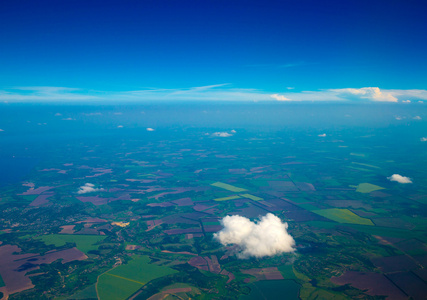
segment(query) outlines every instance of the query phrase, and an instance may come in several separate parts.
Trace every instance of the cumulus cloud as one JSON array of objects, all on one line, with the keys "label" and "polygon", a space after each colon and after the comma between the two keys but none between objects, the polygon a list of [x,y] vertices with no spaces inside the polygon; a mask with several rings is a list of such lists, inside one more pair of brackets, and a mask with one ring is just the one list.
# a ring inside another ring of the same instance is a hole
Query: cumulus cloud
[{"label": "cumulus cloud", "polygon": [[421,136],[420,141],[425,142],[427,142],[427,137],[422,137]]},{"label": "cumulus cloud", "polygon": [[276,94],[274,94],[270,96],[272,97],[272,98],[277,100],[280,101],[290,101],[292,100],[282,95]]},{"label": "cumulus cloud", "polygon": [[322,134],[317,135],[320,137],[326,137],[326,133],[324,133]]},{"label": "cumulus cloud", "polygon": [[146,128],[147,131],[155,131],[155,129],[151,128]]},{"label": "cumulus cloud", "polygon": [[423,119],[419,116],[416,116],[412,118],[416,120],[420,120]]},{"label": "cumulus cloud", "polygon": [[363,88],[357,88],[333,89],[329,90],[336,92],[342,96],[342,97],[347,98],[351,100],[356,99],[364,99],[373,101],[390,102],[396,102],[399,100],[394,96],[390,92],[382,91],[377,87],[365,87]]},{"label": "cumulus cloud", "polygon": [[118,125],[117,128],[123,128],[123,125]]},{"label": "cumulus cloud", "polygon": [[406,103],[411,103],[411,101],[409,100],[404,100],[401,102]]},{"label": "cumulus cloud", "polygon": [[398,174],[394,174],[391,176],[386,178],[390,180],[390,181],[394,181],[405,184],[406,183],[412,183],[411,179],[408,177],[402,176]]},{"label": "cumulus cloud", "polygon": [[234,135],[232,133],[224,132],[216,132],[211,135],[214,137],[230,137]]},{"label": "cumulus cloud", "polygon": [[288,252],[295,252],[295,241],[291,235],[287,232],[288,224],[283,222],[275,215],[270,213],[262,217],[256,222],[252,222],[247,218],[237,215],[227,216],[222,219],[221,223],[224,227],[222,230],[214,234],[214,238],[218,240],[223,246],[234,245],[238,248],[236,255],[240,258],[258,257],[272,256]]},{"label": "cumulus cloud", "polygon": [[105,189],[101,188],[95,188],[95,185],[90,183],[86,183],[86,184],[80,187],[79,188],[77,192],[79,194],[91,193],[92,192],[102,191]]},{"label": "cumulus cloud", "polygon": [[0,132],[3,132],[5,130],[1,129],[0,128]]}]

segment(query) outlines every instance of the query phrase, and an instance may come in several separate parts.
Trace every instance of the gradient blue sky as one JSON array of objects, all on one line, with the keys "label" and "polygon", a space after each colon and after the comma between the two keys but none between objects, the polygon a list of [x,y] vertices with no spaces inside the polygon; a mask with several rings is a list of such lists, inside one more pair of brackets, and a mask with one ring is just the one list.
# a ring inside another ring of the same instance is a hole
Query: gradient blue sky
[{"label": "gradient blue sky", "polygon": [[427,40],[425,36],[427,29],[427,4],[423,1],[351,1],[313,1],[299,0],[289,1],[187,0],[93,1],[64,0],[44,1],[1,0],[0,8],[0,99],[7,101],[50,101],[57,97],[69,100],[124,98],[139,99],[153,98],[190,99],[200,97],[236,100],[247,99],[305,100],[329,97],[333,100],[358,98],[374,100],[427,100]]}]

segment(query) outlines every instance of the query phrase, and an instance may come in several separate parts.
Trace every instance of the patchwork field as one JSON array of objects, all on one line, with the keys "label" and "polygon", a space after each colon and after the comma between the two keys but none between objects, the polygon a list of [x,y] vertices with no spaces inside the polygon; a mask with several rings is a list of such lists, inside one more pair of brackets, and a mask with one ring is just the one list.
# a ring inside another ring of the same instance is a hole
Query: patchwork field
[{"label": "patchwork field", "polygon": [[175,273],[176,271],[167,267],[155,265],[150,263],[150,258],[147,256],[134,256],[127,264],[121,265],[101,275],[98,280],[97,286],[97,290],[100,300],[117,300],[126,299],[144,285],[151,280],[171,274]]}]

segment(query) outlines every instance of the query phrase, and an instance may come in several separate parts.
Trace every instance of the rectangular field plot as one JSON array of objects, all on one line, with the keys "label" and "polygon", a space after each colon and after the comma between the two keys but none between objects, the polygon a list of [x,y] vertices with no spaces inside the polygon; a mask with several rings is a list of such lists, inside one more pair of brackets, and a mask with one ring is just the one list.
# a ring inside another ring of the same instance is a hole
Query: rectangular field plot
[{"label": "rectangular field plot", "polygon": [[330,209],[314,210],[312,212],[317,214],[334,221],[341,223],[359,224],[362,225],[374,225],[372,221],[369,219],[360,217],[347,209],[343,209],[334,208]]},{"label": "rectangular field plot", "polygon": [[117,300],[126,299],[144,285],[154,279],[175,273],[176,271],[167,267],[154,265],[150,263],[150,258],[147,256],[138,256],[134,258],[127,264],[119,266],[105,273],[100,276],[97,285],[97,289],[100,300]]},{"label": "rectangular field plot", "polygon": [[259,201],[264,199],[250,194],[240,194],[241,197],[250,199],[255,201]]},{"label": "rectangular field plot", "polygon": [[232,196],[217,198],[213,200],[217,201],[225,201],[237,199],[242,198],[238,195],[234,195],[236,196]]},{"label": "rectangular field plot", "polygon": [[234,192],[242,192],[246,191],[246,189],[240,188],[235,186],[220,182],[216,182],[210,185],[224,189]]}]

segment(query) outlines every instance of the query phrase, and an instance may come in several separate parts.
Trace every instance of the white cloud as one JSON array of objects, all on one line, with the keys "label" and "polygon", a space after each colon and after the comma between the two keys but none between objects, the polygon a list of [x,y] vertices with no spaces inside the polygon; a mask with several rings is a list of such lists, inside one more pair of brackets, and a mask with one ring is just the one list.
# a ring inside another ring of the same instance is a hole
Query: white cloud
[{"label": "white cloud", "polygon": [[236,130],[231,130],[230,132],[234,134],[235,132],[236,134]]},{"label": "white cloud", "polygon": [[404,100],[401,102],[406,103],[411,103],[411,101],[409,100]]},{"label": "white cloud", "polygon": [[212,136],[217,137],[229,137],[233,136],[233,134],[226,132],[216,132],[212,134]]},{"label": "white cloud", "polygon": [[326,137],[326,133],[324,133],[322,134],[317,135],[320,137]]},{"label": "white cloud", "polygon": [[77,192],[79,194],[91,193],[92,192],[102,191],[105,189],[101,188],[97,188],[93,187],[96,185],[90,183],[86,183],[86,184],[80,187],[79,188]]},{"label": "white cloud", "polygon": [[0,132],[3,132],[5,130],[1,129],[0,128]]},{"label": "white cloud", "polygon": [[402,117],[400,116],[396,116],[395,119],[398,120],[402,120]]},{"label": "white cloud", "polygon": [[271,98],[275,99],[279,101],[290,101],[292,100],[282,95],[277,94],[273,94],[272,96],[271,94]]},{"label": "white cloud", "polygon": [[155,129],[151,128],[146,128],[147,131],[155,131]]},{"label": "white cloud", "polygon": [[61,119],[63,120],[68,121],[72,121],[76,120],[70,117],[66,118]]},{"label": "white cloud", "polygon": [[381,91],[378,87],[365,87],[363,88],[354,88],[336,89],[332,89],[329,91],[337,92],[341,97],[351,99],[349,100],[360,99],[364,99],[372,101],[391,102],[398,102],[398,99],[389,92],[385,91]]},{"label": "white cloud", "polygon": [[408,183],[412,183],[411,179],[408,177],[402,176],[398,174],[394,174],[391,176],[386,178],[389,179],[391,181],[395,181],[403,184]]},{"label": "white cloud", "polygon": [[238,249],[236,254],[240,258],[259,257],[272,256],[288,252],[295,252],[295,241],[291,235],[287,232],[288,224],[283,222],[275,215],[268,213],[267,215],[260,218],[258,222],[252,222],[247,218],[237,215],[227,216],[222,219],[221,224],[225,227],[213,236],[224,246],[231,245],[236,245]]},{"label": "white cloud", "polygon": [[420,141],[425,142],[427,142],[427,137],[422,137],[421,136]]},{"label": "white cloud", "polygon": [[416,116],[412,118],[416,120],[420,120],[423,119],[419,116]]},{"label": "white cloud", "polygon": [[118,125],[117,128],[123,128],[123,125]]},{"label": "white cloud", "polygon": [[296,92],[288,88],[284,88],[286,92],[277,91],[267,92],[261,90],[245,88],[234,88],[227,84],[215,84],[211,85],[183,88],[168,89],[164,88],[148,88],[139,90],[114,92],[112,91],[104,91],[86,90],[74,88],[60,87],[17,87],[0,90],[0,101],[21,102],[74,102],[93,101],[98,102],[111,101],[178,100],[211,101],[272,101],[273,99],[279,101],[346,101],[350,100],[357,101],[394,102],[400,101],[402,102],[427,100],[427,90],[410,90],[382,89],[375,87],[328,89]]},{"label": "white cloud", "polygon": [[61,113],[57,113],[53,116],[62,116],[62,114]]}]

